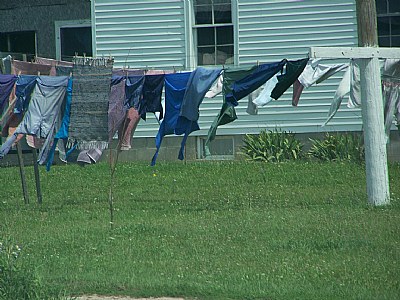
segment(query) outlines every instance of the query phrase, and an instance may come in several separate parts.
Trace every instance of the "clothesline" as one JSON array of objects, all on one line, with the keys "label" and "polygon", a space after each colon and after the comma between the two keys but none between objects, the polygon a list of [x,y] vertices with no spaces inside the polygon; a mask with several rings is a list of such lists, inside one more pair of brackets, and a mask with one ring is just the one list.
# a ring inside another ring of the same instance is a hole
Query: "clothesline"
[{"label": "clothesline", "polygon": [[[207,153],[209,144],[215,137],[218,126],[227,124],[237,119],[235,108],[240,100],[248,95],[252,100],[248,102],[258,107],[268,104],[272,99],[277,100],[293,85],[292,105],[297,106],[303,90],[323,81],[340,71],[346,71],[332,102],[326,123],[335,115],[344,97],[349,94],[348,107],[356,107],[360,105],[359,71],[356,60],[350,60],[350,63],[334,64],[322,64],[320,60],[311,60],[307,58],[292,61],[285,59],[275,63],[258,63],[251,67],[231,67],[227,68],[207,67],[199,67],[192,71],[184,72],[148,71],[155,74],[148,74],[142,69],[114,69],[108,64],[101,66],[110,68],[105,74],[97,74],[101,62],[85,66],[87,70],[81,74],[83,82],[93,82],[85,88],[94,91],[93,86],[108,88],[103,90],[102,102],[103,112],[108,106],[108,135],[104,135],[106,126],[102,120],[103,136],[102,141],[86,139],[86,144],[91,148],[102,144],[106,145],[118,130],[119,138],[125,135],[126,141],[123,147],[130,148],[130,138],[126,138],[126,128],[121,128],[122,120],[129,118],[128,127],[134,131],[141,117],[144,121],[147,112],[159,113],[162,120],[156,139],[156,152],[151,163],[156,161],[163,137],[169,134],[184,135],[178,157],[183,160],[183,151],[187,137],[192,132],[200,129],[198,124],[199,108],[204,97],[214,97],[222,92],[223,98],[222,107],[209,130],[205,146]],[[29,102],[41,104],[36,98],[31,101],[28,87],[36,92],[33,97],[38,97],[40,91],[36,91],[34,84],[40,86],[40,81],[46,81],[48,76],[19,75],[11,78],[16,84],[17,99],[22,99],[29,104],[25,108],[28,113],[31,108]],[[393,96],[394,91],[386,91],[391,103],[385,111],[385,120],[392,120],[395,114],[398,122],[400,118],[400,106],[399,99]],[[80,74],[76,68],[77,64],[70,66],[54,66],[54,60],[39,58],[40,62],[49,64],[48,73],[53,67],[59,74],[63,74],[70,68],[73,74]],[[69,126],[75,126],[83,119],[94,114],[86,113],[92,109],[82,102],[83,107],[70,113],[75,119]],[[397,76],[398,60],[390,63],[386,60],[383,75]],[[28,69],[40,64],[18,62],[13,60],[14,67],[24,67]],[[0,81],[0,99],[6,99],[6,89],[3,89]],[[25,131],[19,127],[16,133],[37,135],[37,132]],[[88,121],[80,130],[81,134],[90,129]],[[161,95],[165,88],[165,106],[161,107]],[[91,59],[85,57],[78,60],[83,64]],[[83,145],[74,143],[69,136],[69,146]],[[386,131],[390,129],[392,122],[386,121]],[[19,113],[24,112],[24,106],[19,103]],[[82,117],[75,118],[79,112],[84,112]],[[24,80],[27,87],[20,88]],[[5,153],[3,145],[0,156]],[[111,78],[111,91],[108,86]],[[112,61],[101,57],[103,61]],[[10,92],[9,82],[6,88]],[[64,84],[64,93],[68,85]],[[398,85],[389,87],[398,89]],[[12,139],[5,144],[13,143]],[[78,141],[79,135],[73,139]],[[259,94],[253,97],[253,92]],[[61,80],[62,76],[56,76]]]}]

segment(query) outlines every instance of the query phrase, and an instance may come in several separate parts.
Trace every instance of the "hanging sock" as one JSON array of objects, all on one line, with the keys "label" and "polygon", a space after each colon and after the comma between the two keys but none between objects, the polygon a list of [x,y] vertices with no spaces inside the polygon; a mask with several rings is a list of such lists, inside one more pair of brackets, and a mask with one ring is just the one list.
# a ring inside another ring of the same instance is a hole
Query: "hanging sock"
[{"label": "hanging sock", "polygon": [[14,75],[0,75],[0,116],[2,115],[10,96],[18,77]]}]

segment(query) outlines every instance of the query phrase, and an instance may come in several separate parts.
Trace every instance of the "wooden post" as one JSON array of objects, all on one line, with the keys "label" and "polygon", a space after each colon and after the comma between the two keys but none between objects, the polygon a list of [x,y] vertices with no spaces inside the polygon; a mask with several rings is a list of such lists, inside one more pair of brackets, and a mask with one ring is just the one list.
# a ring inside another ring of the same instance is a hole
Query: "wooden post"
[{"label": "wooden post", "polygon": [[42,204],[42,197],[40,181],[40,177],[38,165],[37,158],[37,153],[35,148],[32,148],[33,164],[34,168],[35,180],[37,196],[38,203],[41,204]]},{"label": "wooden post", "polygon": [[29,198],[27,190],[26,179],[24,167],[24,165],[22,153],[22,149],[19,141],[16,145],[17,149],[17,152],[19,164],[20,174],[22,186],[23,193],[25,205],[29,203]]},{"label": "wooden post", "polygon": [[[366,164],[367,190],[369,203],[377,206],[389,204],[390,200],[387,161],[386,142],[384,132],[383,99],[382,99],[379,61],[377,57],[359,59],[361,88],[362,114],[364,133]],[[359,47],[378,47],[377,26],[377,22],[375,0],[356,0],[359,43]]]}]

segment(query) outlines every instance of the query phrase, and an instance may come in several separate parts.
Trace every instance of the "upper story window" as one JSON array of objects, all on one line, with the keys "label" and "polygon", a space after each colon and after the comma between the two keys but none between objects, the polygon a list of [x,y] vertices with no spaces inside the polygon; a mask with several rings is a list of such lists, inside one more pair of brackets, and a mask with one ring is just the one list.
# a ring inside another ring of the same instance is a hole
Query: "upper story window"
[{"label": "upper story window", "polygon": [[376,0],[377,17],[378,29],[378,33],[379,45],[385,47],[400,47],[400,0]]},{"label": "upper story window", "polygon": [[193,4],[194,14],[194,30],[196,46],[197,60],[197,65],[213,65],[234,64],[234,42],[232,16],[232,9],[231,0],[194,0]]},{"label": "upper story window", "polygon": [[29,61],[35,57],[36,53],[36,35],[35,31],[19,31],[15,32],[10,32],[0,33],[0,51],[4,52],[8,52],[21,54],[26,55],[25,60]]}]

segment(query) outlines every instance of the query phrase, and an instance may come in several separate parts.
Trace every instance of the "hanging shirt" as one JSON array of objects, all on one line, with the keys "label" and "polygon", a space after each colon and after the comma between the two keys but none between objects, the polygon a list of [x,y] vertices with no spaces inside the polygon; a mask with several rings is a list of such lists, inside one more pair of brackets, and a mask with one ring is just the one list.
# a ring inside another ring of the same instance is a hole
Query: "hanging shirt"
[{"label": "hanging shirt", "polygon": [[178,119],[181,108],[182,102],[185,94],[186,88],[191,72],[186,72],[182,73],[169,74],[165,75],[165,115],[158,132],[156,138],[156,151],[152,159],[151,164],[153,166],[155,165],[156,161],[162,141],[164,136],[170,134],[174,134],[176,125]]},{"label": "hanging shirt", "polygon": [[272,91],[275,87],[278,82],[277,75],[275,74],[271,79],[266,82],[264,87],[260,94],[253,100],[253,103],[259,107],[265,106],[266,105],[273,100],[271,97],[271,93]]},{"label": "hanging shirt", "polygon": [[113,137],[121,125],[124,121],[126,116],[126,108],[124,107],[125,95],[125,85],[126,81],[124,76],[113,75],[111,82],[109,99],[108,114],[108,122],[109,142],[111,142]]},{"label": "hanging shirt", "polygon": [[[348,103],[352,102],[354,106],[357,103],[361,103],[361,94],[359,77],[359,70],[358,63],[357,65],[353,59],[350,62],[349,68],[347,68],[345,73],[336,91],[329,110],[327,119],[322,126],[325,126],[331,120],[338,110],[345,96],[351,93],[352,101],[350,98]],[[351,75],[356,72],[358,75]]]},{"label": "hanging shirt", "polygon": [[183,160],[184,156],[184,149],[187,138],[191,132],[199,129],[197,122],[199,115],[199,107],[203,100],[205,95],[221,72],[222,68],[214,69],[199,67],[194,71],[192,72],[188,81],[186,89],[182,103],[180,112],[175,129],[175,134],[179,135],[181,134],[185,134],[181,144],[181,147],[179,152],[178,159]]},{"label": "hanging shirt", "polygon": [[[0,158],[6,154],[7,154],[12,145],[16,140],[16,136],[19,134],[28,134],[43,138],[47,138],[45,142],[49,143],[53,136],[54,125],[63,100],[68,82],[68,77],[39,76],[32,97],[29,107],[23,119],[17,128],[12,138],[7,139],[0,151]],[[41,161],[43,157],[43,150],[40,151],[38,161]]]},{"label": "hanging shirt", "polygon": [[128,76],[126,80],[125,93],[125,97],[126,97],[124,105],[126,109],[128,109],[132,107],[136,109],[137,111],[139,108],[139,101],[140,103],[142,97],[142,93],[145,77],[144,75],[139,75],[137,76]]},{"label": "hanging shirt", "polygon": [[2,115],[4,108],[5,108],[8,101],[13,88],[17,79],[17,76],[13,75],[0,75],[0,116]]},{"label": "hanging shirt", "polygon": [[205,144],[206,155],[209,155],[209,144],[215,137],[218,126],[230,123],[237,118],[236,112],[234,108],[238,103],[237,101],[246,96],[262,85],[280,71],[281,71],[286,61],[284,60],[279,62],[254,66],[251,68],[237,68],[224,70],[223,77],[223,87],[224,101],[221,109],[211,126],[209,130]]},{"label": "hanging shirt", "polygon": [[281,75],[278,75],[278,82],[277,84],[271,93],[271,97],[276,100],[279,99],[286,90],[293,84],[303,71],[309,59],[305,58],[306,59],[302,59],[293,61],[288,61],[287,60],[285,73]]},{"label": "hanging shirt", "polygon": [[206,94],[205,97],[208,98],[213,98],[221,93],[223,88],[223,72],[218,78],[218,79],[216,82],[209,90]]},{"label": "hanging shirt", "polygon": [[36,83],[37,76],[35,75],[20,75],[16,83],[16,103],[14,109],[14,113],[17,114],[21,114],[25,112],[29,104],[31,97],[31,95],[35,87]]},{"label": "hanging shirt", "polygon": [[158,74],[156,75],[146,75],[145,78],[143,88],[143,98],[139,105],[139,109],[138,110],[140,115],[143,120],[146,120],[146,113],[149,112],[156,113],[156,112],[160,113],[159,120],[163,119],[163,108],[161,104],[161,100],[164,83],[164,74]]},{"label": "hanging shirt", "polygon": [[[47,156],[46,170],[49,171],[52,164],[54,160],[54,155],[57,144],[60,139],[64,140],[63,146],[67,143],[68,135],[68,131],[70,120],[70,111],[72,96],[73,83],[73,79],[71,76],[68,81],[68,84],[65,97],[65,106],[63,118],[61,122],[61,125],[54,138],[53,143],[46,156]],[[65,149],[63,149],[63,152],[65,152]]]}]

